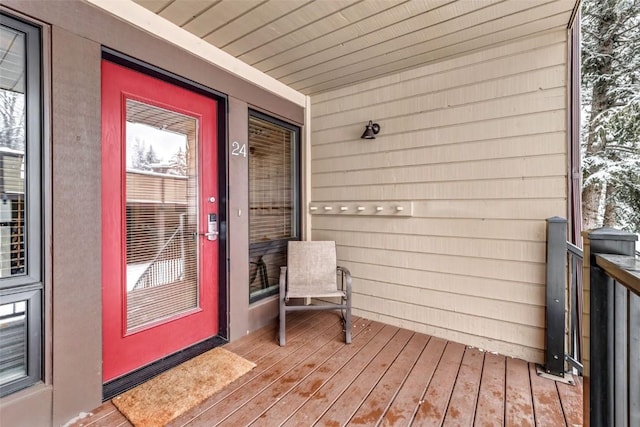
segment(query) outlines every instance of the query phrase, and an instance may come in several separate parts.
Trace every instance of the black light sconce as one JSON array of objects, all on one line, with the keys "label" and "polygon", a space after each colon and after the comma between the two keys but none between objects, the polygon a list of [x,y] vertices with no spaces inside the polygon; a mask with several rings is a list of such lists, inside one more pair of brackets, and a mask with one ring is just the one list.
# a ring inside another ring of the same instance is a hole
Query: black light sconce
[{"label": "black light sconce", "polygon": [[372,123],[372,121],[369,121],[367,125],[365,125],[365,130],[361,137],[361,139],[375,139],[375,135],[379,134],[380,129],[380,125],[376,123]]}]

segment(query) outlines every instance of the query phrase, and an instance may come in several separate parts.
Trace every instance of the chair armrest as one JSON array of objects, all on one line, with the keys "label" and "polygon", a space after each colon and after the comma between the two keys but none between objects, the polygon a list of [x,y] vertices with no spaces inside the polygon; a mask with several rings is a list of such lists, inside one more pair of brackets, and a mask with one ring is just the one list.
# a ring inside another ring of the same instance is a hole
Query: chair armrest
[{"label": "chair armrest", "polygon": [[282,301],[284,298],[286,294],[286,277],[287,267],[285,266],[281,266],[280,269],[279,288],[280,300]]},{"label": "chair armrest", "polygon": [[[337,271],[338,271],[342,272],[343,276],[343,278],[346,278],[346,291],[348,295],[350,295],[352,286],[352,279],[350,271],[345,267],[341,266],[337,266]],[[344,285],[344,280],[342,280],[342,285]]]}]

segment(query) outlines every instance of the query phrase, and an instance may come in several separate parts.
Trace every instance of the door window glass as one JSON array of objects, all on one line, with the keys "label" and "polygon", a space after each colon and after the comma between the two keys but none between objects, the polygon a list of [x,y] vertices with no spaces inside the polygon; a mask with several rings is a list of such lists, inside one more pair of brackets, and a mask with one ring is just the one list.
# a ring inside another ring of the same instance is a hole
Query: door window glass
[{"label": "door window glass", "polygon": [[126,103],[126,243],[127,330],[132,330],[147,324],[172,317],[198,307],[198,194],[196,145],[198,124],[194,118],[129,99]]}]

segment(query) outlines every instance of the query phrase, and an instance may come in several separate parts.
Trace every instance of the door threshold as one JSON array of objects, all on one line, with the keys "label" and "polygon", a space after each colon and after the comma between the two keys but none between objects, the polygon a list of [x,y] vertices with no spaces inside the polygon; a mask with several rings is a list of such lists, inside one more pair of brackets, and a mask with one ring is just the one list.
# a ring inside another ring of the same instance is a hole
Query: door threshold
[{"label": "door threshold", "polygon": [[227,343],[227,340],[219,336],[215,336],[199,343],[163,358],[123,376],[107,382],[103,384],[103,402],[108,400],[147,381],[163,372],[199,355],[209,350]]}]

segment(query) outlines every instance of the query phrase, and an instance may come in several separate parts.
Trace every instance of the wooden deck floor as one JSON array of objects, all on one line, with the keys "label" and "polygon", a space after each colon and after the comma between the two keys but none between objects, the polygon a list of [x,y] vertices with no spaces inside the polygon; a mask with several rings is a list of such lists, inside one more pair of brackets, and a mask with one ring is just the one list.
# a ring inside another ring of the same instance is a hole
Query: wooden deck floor
[{"label": "wooden deck floor", "polygon": [[[374,425],[393,426],[569,426],[582,425],[582,382],[572,386],[537,377],[534,365],[524,361],[485,352],[456,343],[363,319],[356,319],[353,324],[354,339],[351,345],[344,345],[338,314],[329,312],[310,312],[291,315],[287,327],[287,347],[277,346],[275,325],[257,331],[224,347],[256,363],[256,368],[198,406],[172,422],[169,426],[307,426]],[[111,403],[107,402],[73,426],[131,426]]]}]

